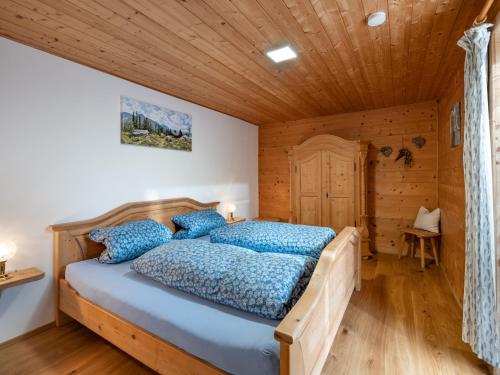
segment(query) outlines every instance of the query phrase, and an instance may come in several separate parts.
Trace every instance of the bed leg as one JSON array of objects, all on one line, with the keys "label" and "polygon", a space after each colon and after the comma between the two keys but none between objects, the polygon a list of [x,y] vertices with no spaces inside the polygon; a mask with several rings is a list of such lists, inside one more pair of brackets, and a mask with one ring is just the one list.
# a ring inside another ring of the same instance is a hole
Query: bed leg
[{"label": "bed leg", "polygon": [[290,375],[290,345],[286,343],[282,342],[280,342],[280,375]]},{"label": "bed leg", "polygon": [[56,314],[55,323],[56,327],[61,327],[75,320],[68,315],[63,312],[59,309],[56,310]]}]

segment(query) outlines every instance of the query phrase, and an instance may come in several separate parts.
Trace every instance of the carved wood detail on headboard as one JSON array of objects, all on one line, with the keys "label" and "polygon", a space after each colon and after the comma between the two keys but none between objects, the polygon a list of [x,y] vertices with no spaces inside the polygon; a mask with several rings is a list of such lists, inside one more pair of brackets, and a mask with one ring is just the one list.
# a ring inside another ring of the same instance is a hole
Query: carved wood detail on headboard
[{"label": "carved wood detail on headboard", "polygon": [[189,198],[170,199],[127,203],[96,218],[82,221],[52,225],[50,228],[53,232],[54,268],[54,277],[58,296],[59,279],[64,278],[64,274],[66,265],[83,260],[97,257],[105,247],[88,239],[88,234],[93,230],[100,227],[115,226],[127,221],[151,218],[166,225],[175,232],[175,227],[171,220],[172,216],[183,213],[217,207],[219,202],[202,203]]}]

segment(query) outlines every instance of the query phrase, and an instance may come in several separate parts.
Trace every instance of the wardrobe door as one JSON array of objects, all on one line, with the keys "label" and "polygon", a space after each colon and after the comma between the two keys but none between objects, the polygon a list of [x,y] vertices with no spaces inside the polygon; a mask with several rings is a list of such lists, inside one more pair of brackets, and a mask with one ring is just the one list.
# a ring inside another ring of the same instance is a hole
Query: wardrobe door
[{"label": "wardrobe door", "polygon": [[334,229],[338,234],[346,226],[355,226],[354,216],[355,217],[354,209],[355,181],[354,161],[352,157],[338,154],[329,151],[325,151],[323,157],[324,162],[323,167],[325,179],[326,190],[323,201],[322,208],[322,221],[323,225]]},{"label": "wardrobe door", "polygon": [[316,152],[302,159],[298,160],[295,165],[296,181],[296,203],[297,223],[309,225],[321,225],[321,152]]}]

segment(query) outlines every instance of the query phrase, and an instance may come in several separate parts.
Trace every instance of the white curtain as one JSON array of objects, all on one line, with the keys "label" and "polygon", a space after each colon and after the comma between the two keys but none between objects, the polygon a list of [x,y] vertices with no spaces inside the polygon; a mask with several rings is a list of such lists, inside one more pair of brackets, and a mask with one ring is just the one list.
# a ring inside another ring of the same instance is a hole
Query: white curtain
[{"label": "white curtain", "polygon": [[496,314],[495,251],[492,172],[487,83],[488,45],[490,40],[489,23],[467,30],[458,43],[466,52],[464,79],[465,100],[464,144],[463,151],[466,209],[466,237],[465,282],[463,312],[462,339],[469,343],[473,351],[482,359],[496,367],[500,367],[500,346]]}]

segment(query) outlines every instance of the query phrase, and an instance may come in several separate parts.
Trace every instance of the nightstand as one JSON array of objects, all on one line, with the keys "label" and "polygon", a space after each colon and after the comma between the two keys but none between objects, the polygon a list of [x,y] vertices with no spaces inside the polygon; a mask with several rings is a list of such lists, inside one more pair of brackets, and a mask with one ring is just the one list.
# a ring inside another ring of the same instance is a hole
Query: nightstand
[{"label": "nightstand", "polygon": [[246,221],[246,219],[241,217],[235,217],[232,219],[227,219],[226,222],[228,224],[232,224],[240,222],[242,222]]},{"label": "nightstand", "polygon": [[44,272],[38,269],[33,267],[34,268],[29,268],[16,271],[9,272],[7,280],[0,281],[0,294],[4,290],[8,288],[40,279],[44,277]]}]

